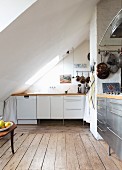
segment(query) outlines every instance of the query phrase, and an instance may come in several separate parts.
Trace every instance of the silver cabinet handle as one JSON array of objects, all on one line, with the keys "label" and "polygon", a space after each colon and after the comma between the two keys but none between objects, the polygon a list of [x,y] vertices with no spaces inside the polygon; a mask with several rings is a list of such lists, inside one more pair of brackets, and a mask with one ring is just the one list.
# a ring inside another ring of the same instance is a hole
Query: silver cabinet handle
[{"label": "silver cabinet handle", "polygon": [[68,110],[82,110],[80,109],[65,109]]},{"label": "silver cabinet handle", "polygon": [[102,124],[106,124],[104,123],[98,119],[96,120]]},{"label": "silver cabinet handle", "polygon": [[97,126],[98,128],[101,132],[105,132],[107,130],[102,130],[101,128]]},{"label": "silver cabinet handle", "polygon": [[69,99],[64,101],[69,102],[73,102],[82,101],[77,99],[75,100],[71,100]]},{"label": "silver cabinet handle", "polygon": [[[114,112],[111,110],[110,112],[121,117],[122,117],[122,115],[119,114]],[[118,111],[120,111],[119,109]]]},{"label": "silver cabinet handle", "polygon": [[96,106],[100,109],[101,109],[104,108],[98,105]]},{"label": "silver cabinet handle", "polygon": [[112,130],[108,127],[106,128],[109,130],[117,137],[121,140],[122,140],[122,138],[119,136]]},{"label": "silver cabinet handle", "polygon": [[103,117],[103,115],[101,113],[97,112],[97,114]]},{"label": "silver cabinet handle", "polygon": [[122,105],[122,104],[114,102],[109,102],[112,104]]}]

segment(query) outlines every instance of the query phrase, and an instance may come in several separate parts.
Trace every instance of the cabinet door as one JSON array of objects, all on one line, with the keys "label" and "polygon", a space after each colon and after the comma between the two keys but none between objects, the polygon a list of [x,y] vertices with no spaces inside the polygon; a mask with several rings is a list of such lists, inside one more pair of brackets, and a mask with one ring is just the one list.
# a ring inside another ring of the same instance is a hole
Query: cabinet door
[{"label": "cabinet door", "polygon": [[51,119],[63,119],[63,96],[51,96]]},{"label": "cabinet door", "polygon": [[37,96],[37,119],[50,119],[50,97],[48,96]]},{"label": "cabinet door", "polygon": [[17,99],[17,119],[36,119],[36,96],[32,96],[26,97],[22,96],[18,96]]}]

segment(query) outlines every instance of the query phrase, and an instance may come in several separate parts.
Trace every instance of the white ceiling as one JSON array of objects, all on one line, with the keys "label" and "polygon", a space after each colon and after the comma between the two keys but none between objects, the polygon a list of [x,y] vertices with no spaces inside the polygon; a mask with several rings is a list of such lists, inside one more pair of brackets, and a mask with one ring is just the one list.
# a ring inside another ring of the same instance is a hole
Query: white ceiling
[{"label": "white ceiling", "polygon": [[14,92],[21,92],[27,88],[24,83],[32,76],[43,66],[57,55],[63,55],[65,52],[73,47],[77,47],[80,43],[89,38],[89,22],[95,6],[98,0],[52,0],[38,0],[15,20],[5,29],[0,33],[0,60],[1,58],[0,67],[0,100],[4,99]]},{"label": "white ceiling", "polygon": [[38,0],[3,0],[5,1],[1,0],[0,3],[0,32],[2,31],[10,24],[21,14],[35,2]]}]

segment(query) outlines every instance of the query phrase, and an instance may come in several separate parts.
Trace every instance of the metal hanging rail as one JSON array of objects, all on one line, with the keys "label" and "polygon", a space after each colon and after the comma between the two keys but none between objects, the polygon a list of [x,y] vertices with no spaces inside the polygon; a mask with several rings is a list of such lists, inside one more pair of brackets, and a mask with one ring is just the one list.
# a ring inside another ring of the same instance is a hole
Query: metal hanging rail
[{"label": "metal hanging rail", "polygon": [[98,54],[100,54],[102,52],[107,53],[111,52],[115,52],[119,53],[122,52],[122,47],[121,49],[115,50],[102,50],[98,49]]},{"label": "metal hanging rail", "polygon": [[89,73],[91,71],[76,71],[77,73],[80,72],[85,72]]}]

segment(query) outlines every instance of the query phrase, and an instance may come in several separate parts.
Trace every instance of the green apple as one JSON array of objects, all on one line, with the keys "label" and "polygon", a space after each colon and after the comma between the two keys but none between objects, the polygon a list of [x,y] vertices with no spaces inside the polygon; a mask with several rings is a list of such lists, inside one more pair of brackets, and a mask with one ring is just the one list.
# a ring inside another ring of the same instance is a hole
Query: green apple
[{"label": "green apple", "polygon": [[0,128],[4,127],[5,126],[5,122],[2,120],[0,120]]}]

